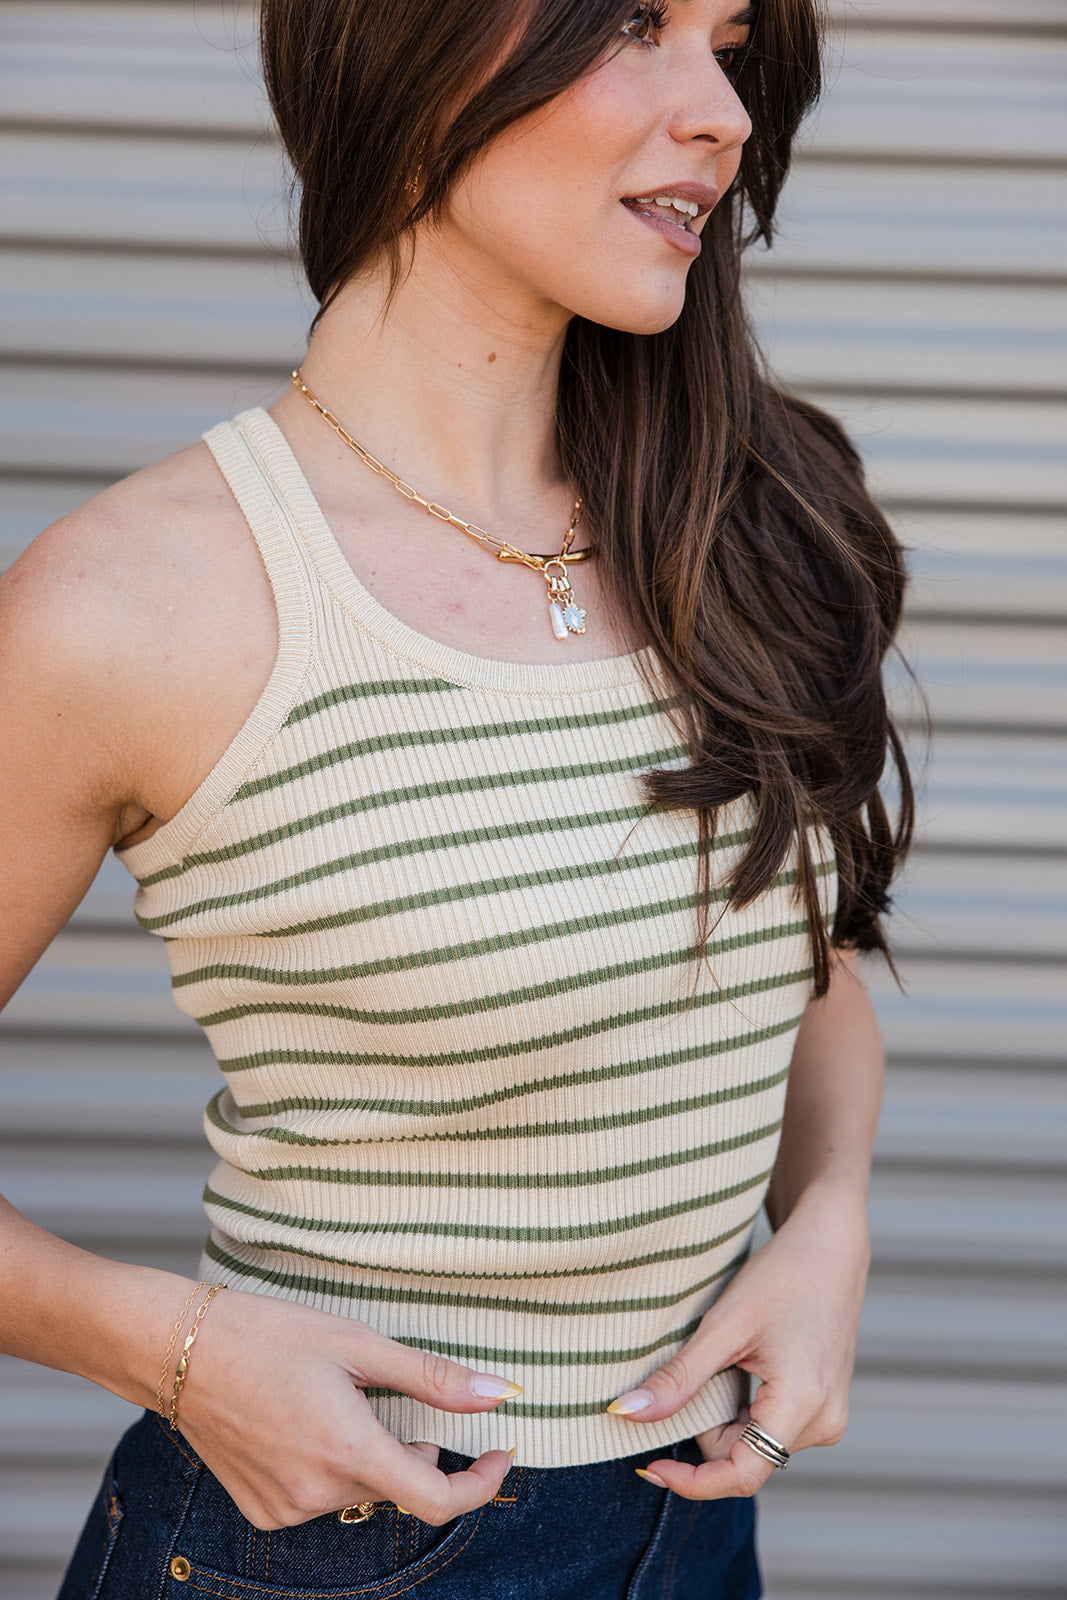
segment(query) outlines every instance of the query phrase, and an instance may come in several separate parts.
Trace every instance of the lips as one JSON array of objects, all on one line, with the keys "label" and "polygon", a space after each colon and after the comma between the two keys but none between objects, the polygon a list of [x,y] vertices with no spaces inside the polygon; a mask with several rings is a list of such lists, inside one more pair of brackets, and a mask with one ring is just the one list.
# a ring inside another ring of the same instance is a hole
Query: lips
[{"label": "lips", "polygon": [[[715,187],[687,180],[651,186],[638,192],[637,196],[623,197],[621,203],[641,225],[659,233],[665,240],[690,257],[699,256],[701,249],[700,233],[691,226],[711,211],[720,197]],[[684,203],[680,209],[671,204],[674,199]]]},{"label": "lips", "polygon": [[[709,213],[718,201],[719,193],[715,187],[687,180],[651,185],[642,188],[633,196],[623,198],[622,203],[629,209],[640,215],[659,217],[670,223],[687,227]],[[670,205],[664,206],[656,202],[664,200],[671,201],[676,199],[697,206],[696,214],[688,217]],[[641,199],[654,201],[652,206],[640,203]]]},{"label": "lips", "polygon": [[[668,223],[681,228],[687,228],[695,213],[678,208],[667,197],[644,197],[638,199],[622,201],[624,205],[639,215],[659,218]],[[695,205],[695,202],[684,202],[688,206]]]}]

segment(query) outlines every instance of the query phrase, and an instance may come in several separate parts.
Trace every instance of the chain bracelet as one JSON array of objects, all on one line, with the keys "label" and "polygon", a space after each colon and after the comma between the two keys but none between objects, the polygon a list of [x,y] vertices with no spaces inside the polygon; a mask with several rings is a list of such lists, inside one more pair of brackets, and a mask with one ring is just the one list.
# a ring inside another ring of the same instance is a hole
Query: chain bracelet
[{"label": "chain bracelet", "polygon": [[167,1416],[171,1430],[176,1432],[179,1401],[187,1376],[191,1352],[196,1340],[202,1320],[211,1302],[224,1286],[217,1284],[212,1286],[196,1313],[193,1323],[186,1337],[175,1371],[169,1409]]},{"label": "chain bracelet", "polygon": [[174,1326],[166,1352],[163,1367],[157,1388],[157,1413],[162,1418],[166,1417],[165,1389],[172,1355],[178,1335],[193,1302],[199,1292],[208,1286],[205,1280],[196,1284],[184,1305]]}]

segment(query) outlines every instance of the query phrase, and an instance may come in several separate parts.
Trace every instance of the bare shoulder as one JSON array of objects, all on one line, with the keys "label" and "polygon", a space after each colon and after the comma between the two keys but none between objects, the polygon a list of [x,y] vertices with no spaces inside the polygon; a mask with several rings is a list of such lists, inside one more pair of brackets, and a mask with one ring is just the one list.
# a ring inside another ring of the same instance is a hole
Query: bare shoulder
[{"label": "bare shoulder", "polygon": [[76,616],[92,636],[121,618],[136,632],[151,618],[153,625],[174,611],[208,562],[227,567],[226,553],[255,556],[243,520],[206,447],[199,444],[119,481],[43,531],[1,580],[6,608],[16,616],[22,606],[31,606],[38,627],[54,618],[66,624]]},{"label": "bare shoulder", "polygon": [[0,670],[24,713],[65,723],[73,759],[82,745],[102,769],[88,778],[161,820],[181,806],[241,724],[268,678],[276,649],[276,625],[269,585],[251,534],[206,446],[197,444],[116,484],[44,531],[0,580]]}]

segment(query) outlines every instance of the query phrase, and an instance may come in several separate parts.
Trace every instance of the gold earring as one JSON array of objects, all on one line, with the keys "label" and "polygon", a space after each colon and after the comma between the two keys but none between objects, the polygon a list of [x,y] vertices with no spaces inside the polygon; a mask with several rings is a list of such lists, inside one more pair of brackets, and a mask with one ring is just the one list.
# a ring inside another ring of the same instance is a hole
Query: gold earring
[{"label": "gold earring", "polygon": [[405,183],[405,190],[414,200],[418,198],[420,178],[423,164],[420,158],[415,171],[414,175],[408,178]]}]

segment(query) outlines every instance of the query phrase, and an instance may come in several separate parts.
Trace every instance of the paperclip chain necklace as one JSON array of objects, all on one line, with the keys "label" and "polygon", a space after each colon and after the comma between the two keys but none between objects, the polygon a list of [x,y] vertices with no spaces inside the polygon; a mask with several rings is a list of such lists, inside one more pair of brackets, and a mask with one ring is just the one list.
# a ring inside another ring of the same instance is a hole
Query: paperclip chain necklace
[{"label": "paperclip chain necklace", "polygon": [[431,515],[453,526],[496,554],[498,560],[521,563],[543,575],[548,587],[549,616],[554,636],[559,640],[566,640],[569,633],[584,634],[587,612],[577,604],[567,576],[567,566],[589,560],[595,553],[592,547],[576,551],[570,549],[580,517],[583,496],[576,499],[571,521],[557,555],[525,553],[506,541],[498,540],[481,528],[454,515],[441,505],[429,501],[374,457],[347,432],[338,420],[305,385],[300,368],[291,373],[292,383],[354,453],[373,471],[387,480],[407,499],[421,506]]}]

